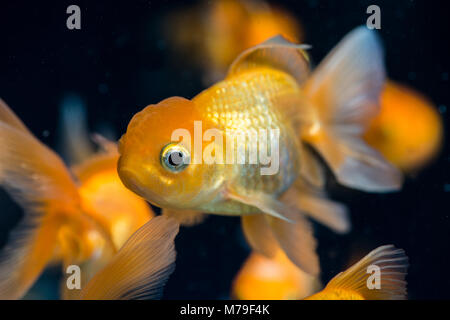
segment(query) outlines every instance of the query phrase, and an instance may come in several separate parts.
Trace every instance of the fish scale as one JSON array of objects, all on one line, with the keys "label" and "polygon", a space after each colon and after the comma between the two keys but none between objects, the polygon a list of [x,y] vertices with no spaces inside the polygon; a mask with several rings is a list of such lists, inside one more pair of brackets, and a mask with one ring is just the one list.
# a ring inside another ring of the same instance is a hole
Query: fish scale
[{"label": "fish scale", "polygon": [[[232,185],[242,190],[261,191],[270,194],[279,195],[285,191],[297,177],[298,155],[298,144],[296,135],[287,116],[276,103],[285,95],[298,94],[298,86],[293,78],[286,73],[270,69],[258,69],[254,71],[244,73],[218,83],[211,88],[196,96],[193,101],[198,106],[202,106],[200,113],[202,117],[213,123],[223,132],[227,130],[241,130],[245,132],[262,129],[279,129],[280,134],[279,143],[279,172],[273,175],[261,175],[261,169],[263,165],[259,164],[259,154],[257,164],[248,164],[248,152],[250,145],[246,143],[246,150],[247,160],[245,165],[234,165],[232,172],[233,177],[228,177],[227,181],[231,181]],[[268,143],[268,154],[271,153],[269,141]],[[235,143],[234,148],[235,154],[237,147]],[[254,211],[253,207],[248,209]]]}]

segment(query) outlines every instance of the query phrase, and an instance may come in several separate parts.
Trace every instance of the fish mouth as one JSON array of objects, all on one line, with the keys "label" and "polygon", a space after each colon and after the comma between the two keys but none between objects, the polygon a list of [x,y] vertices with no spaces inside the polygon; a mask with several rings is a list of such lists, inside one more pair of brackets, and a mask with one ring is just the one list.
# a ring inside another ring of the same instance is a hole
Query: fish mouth
[{"label": "fish mouth", "polygon": [[127,188],[136,194],[140,196],[152,204],[160,207],[165,204],[166,201],[159,195],[148,188],[146,186],[145,182],[142,180],[141,175],[131,168],[127,166],[123,166],[119,164],[118,169],[118,174],[122,182],[125,186]]}]

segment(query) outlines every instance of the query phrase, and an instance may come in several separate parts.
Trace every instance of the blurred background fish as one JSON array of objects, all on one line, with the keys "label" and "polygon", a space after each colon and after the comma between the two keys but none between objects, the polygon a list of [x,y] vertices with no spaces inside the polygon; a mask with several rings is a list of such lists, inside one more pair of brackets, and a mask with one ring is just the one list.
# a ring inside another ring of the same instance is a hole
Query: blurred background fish
[{"label": "blurred background fish", "polygon": [[282,250],[278,250],[273,258],[268,258],[256,252],[252,252],[244,263],[233,281],[231,297],[236,299],[245,300],[296,300],[305,298],[320,290],[321,286],[319,279],[304,272],[291,262]]},{"label": "blurred background fish", "polygon": [[[151,208],[122,185],[116,171],[118,156],[115,144],[100,138],[104,150],[89,157],[71,172],[56,154],[36,139],[5,103],[0,102],[0,140],[4,147],[4,153],[0,160],[0,183],[23,208],[25,215],[20,223],[10,236],[7,247],[2,250],[0,260],[0,296],[4,299],[14,299],[22,297],[39,276],[46,266],[51,263],[62,262],[64,272],[70,264],[80,265],[83,269],[82,286],[86,284],[90,277],[107,263],[128,238],[133,233],[153,216]],[[70,294],[63,282],[63,297],[70,298]]]},{"label": "blurred background fish", "polygon": [[189,57],[191,64],[199,66],[203,71],[203,79],[205,84],[210,84],[223,78],[228,67],[238,54],[249,48],[265,41],[274,36],[281,35],[292,42],[301,43],[303,39],[302,29],[298,20],[286,8],[258,0],[218,0],[214,1],[200,1],[195,5],[182,8],[170,13],[164,23],[164,27],[167,40],[172,47],[175,56],[183,55]]},{"label": "blurred background fish", "polygon": [[80,291],[76,290],[76,296],[72,296],[71,299],[94,300],[148,300],[161,298],[164,286],[175,267],[175,256],[174,239],[178,232],[179,226],[174,220],[163,217],[156,217],[139,228],[126,242],[106,266],[95,274]]},{"label": "blurred background fish", "polygon": [[[234,280],[232,296],[237,299],[248,300],[266,299],[271,300],[303,299],[312,300],[395,300],[407,298],[406,283],[405,278],[408,265],[408,260],[403,250],[396,249],[393,245],[388,245],[377,248],[345,271],[340,273],[333,278],[323,290],[319,292],[321,285],[319,280],[303,272],[293,265],[280,250],[274,259],[268,259],[254,252],[246,261]],[[369,279],[371,275],[375,275],[374,271],[368,271],[370,266],[380,267],[379,280],[380,289],[368,289],[368,282],[375,284],[375,278]]]},{"label": "blurred background fish", "polygon": [[[116,144],[99,134],[89,134],[85,107],[80,98],[76,99],[73,95],[63,100],[61,108],[61,144],[68,163],[72,164],[71,169],[79,184],[79,192],[82,198],[87,212],[107,230],[111,236],[116,248],[120,248],[133,232],[143,225],[154,215],[150,206],[123,186],[117,173],[117,163],[119,156]],[[114,137],[113,129],[104,127],[107,135]]]},{"label": "blurred background fish", "polygon": [[373,147],[378,150],[392,163],[405,172],[413,173],[421,169],[435,158],[442,146],[443,140],[443,130],[442,117],[433,103],[421,93],[404,85],[389,80],[385,85],[381,95],[381,111],[371,122],[365,134],[365,140]]}]

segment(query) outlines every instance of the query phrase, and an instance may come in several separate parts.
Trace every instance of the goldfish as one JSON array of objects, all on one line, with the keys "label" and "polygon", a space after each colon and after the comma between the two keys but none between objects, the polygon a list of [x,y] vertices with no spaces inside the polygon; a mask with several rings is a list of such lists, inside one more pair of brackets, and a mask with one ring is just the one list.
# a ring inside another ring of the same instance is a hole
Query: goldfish
[{"label": "goldfish", "polygon": [[[319,262],[315,251],[316,243],[308,215],[338,232],[348,232],[350,224],[345,208],[327,198],[324,190],[324,169],[313,150],[324,159],[339,183],[348,187],[370,192],[386,192],[398,190],[402,183],[402,174],[376,151],[365,143],[362,137],[368,122],[378,110],[378,101],[385,77],[381,45],[375,33],[363,26],[355,29],[340,42],[311,74],[305,45],[295,45],[279,35],[241,53],[231,65],[225,78],[190,99],[179,97],[168,98],[155,105],[150,105],[134,115],[119,143],[118,173],[124,185],[181,222],[207,214],[241,216],[244,233],[252,248],[268,257],[273,257],[277,246],[281,247],[292,262],[311,275],[319,274]],[[232,143],[236,132],[242,132],[248,136],[244,143]],[[255,140],[254,132],[263,133]],[[194,148],[191,140],[194,136]]]},{"label": "goldfish", "polygon": [[152,219],[142,226],[131,236],[107,265],[92,277],[73,299],[82,300],[130,300],[157,299],[161,297],[163,288],[174,268],[176,253],[174,247],[174,239],[178,232],[179,226],[174,220],[159,216]]},{"label": "goldfish", "polygon": [[392,244],[379,247],[371,252],[357,263],[345,271],[340,273],[330,280],[326,287],[321,291],[304,299],[307,300],[403,300],[407,298],[406,282],[405,279],[407,273],[408,263],[408,259],[405,254],[404,250],[395,248]]},{"label": "goldfish", "polygon": [[311,276],[301,270],[288,259],[282,250],[278,249],[274,257],[270,259],[256,252],[252,252],[233,281],[232,292],[232,296],[238,299],[243,300],[296,300],[304,298],[319,290],[321,286],[319,279]]},{"label": "goldfish", "polygon": [[365,139],[369,145],[378,150],[392,163],[405,172],[414,172],[426,165],[429,161],[435,157],[439,150],[443,140],[443,126],[441,117],[430,100],[418,92],[412,89],[393,81],[388,81],[383,89],[381,97],[381,111],[371,122],[365,134]]},{"label": "goldfish", "polygon": [[235,0],[217,0],[208,3],[204,2],[192,7],[183,9],[168,16],[165,26],[168,41],[176,52],[187,52],[204,71],[205,75],[204,80],[208,83],[222,77],[226,72],[228,66],[239,53],[272,37],[280,34],[293,42],[299,42],[303,39],[302,29],[297,19],[285,9],[277,6],[269,6],[265,1]]},{"label": "goldfish", "polygon": [[[71,170],[66,166],[58,155],[38,140],[4,102],[0,100],[0,139],[3,149],[0,159],[0,184],[24,210],[24,217],[16,228],[11,232],[7,245],[0,253],[0,299],[17,299],[22,297],[36,280],[47,265],[61,262],[64,268],[72,264],[80,265],[86,272],[81,273],[83,285],[114,256],[129,236],[154,216],[151,209],[144,201],[128,190],[122,185],[116,171],[118,156],[115,144],[103,141],[105,151],[94,155]],[[63,295],[69,298],[70,293],[66,290]]]},{"label": "goldfish", "polygon": [[94,134],[90,137],[100,148],[100,152],[95,152],[89,137],[87,126],[86,112],[83,103],[63,103],[61,115],[62,143],[65,147],[65,152],[68,156],[68,161],[72,163],[70,170],[75,176],[80,184],[78,190],[88,213],[108,231],[116,248],[120,248],[133,232],[146,223],[150,218],[154,216],[153,212],[146,202],[141,199],[124,187],[117,173],[117,162],[119,156],[116,143],[110,141],[99,134]]}]

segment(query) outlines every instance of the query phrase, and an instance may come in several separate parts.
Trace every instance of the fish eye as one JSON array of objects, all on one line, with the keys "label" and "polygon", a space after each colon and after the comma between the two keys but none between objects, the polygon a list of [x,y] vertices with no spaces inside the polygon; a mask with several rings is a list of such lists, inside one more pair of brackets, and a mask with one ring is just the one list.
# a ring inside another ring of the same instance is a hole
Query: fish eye
[{"label": "fish eye", "polygon": [[190,162],[190,155],[187,149],[182,146],[182,145],[170,143],[162,149],[161,154],[161,162],[163,167],[167,170],[175,173],[183,171],[187,167]]}]

